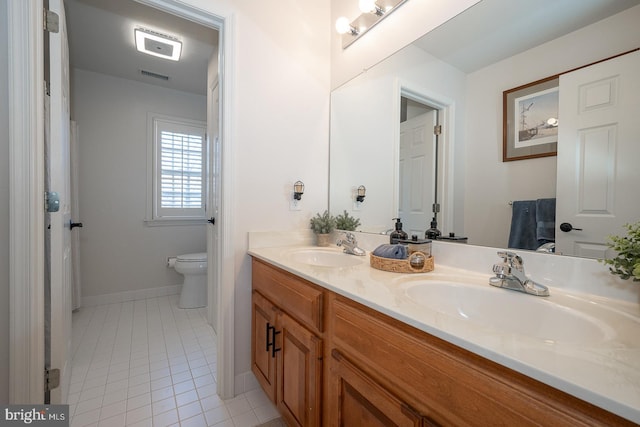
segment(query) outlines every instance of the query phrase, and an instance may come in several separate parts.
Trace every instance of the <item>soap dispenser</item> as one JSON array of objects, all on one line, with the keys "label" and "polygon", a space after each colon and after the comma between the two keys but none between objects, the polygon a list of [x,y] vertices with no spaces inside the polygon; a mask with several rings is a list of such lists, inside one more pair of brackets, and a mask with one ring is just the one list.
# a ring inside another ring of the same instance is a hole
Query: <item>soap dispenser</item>
[{"label": "soap dispenser", "polygon": [[425,238],[433,240],[437,240],[440,239],[441,234],[440,230],[437,229],[437,225],[436,218],[433,218],[433,219],[430,224],[430,229],[428,229],[425,233]]},{"label": "soap dispenser", "polygon": [[402,223],[400,218],[394,218],[392,219],[396,220],[395,227],[395,231],[393,231],[390,235],[390,242],[391,244],[395,244],[399,243],[400,240],[405,240],[408,238],[408,234],[404,231],[402,229]]}]

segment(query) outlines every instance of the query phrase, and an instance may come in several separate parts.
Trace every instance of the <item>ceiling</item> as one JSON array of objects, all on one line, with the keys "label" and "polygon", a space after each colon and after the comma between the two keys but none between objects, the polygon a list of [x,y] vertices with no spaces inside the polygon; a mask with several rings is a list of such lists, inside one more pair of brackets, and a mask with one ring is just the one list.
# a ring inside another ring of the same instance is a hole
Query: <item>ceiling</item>
[{"label": "ceiling", "polygon": [[[205,95],[207,87],[207,71],[209,59],[215,54],[213,67],[217,68],[218,31],[138,3],[132,0],[66,0],[65,5],[69,42],[71,67],[161,86],[191,93]],[[142,27],[173,36],[183,42],[181,60],[176,62],[137,52],[134,41],[134,29],[138,27]],[[167,81],[144,75],[139,70],[143,70],[168,77]]]},{"label": "ceiling", "polygon": [[627,9],[640,4],[638,0],[483,0],[424,36],[414,44],[440,59],[467,73],[475,71],[506,58],[552,40]]},{"label": "ceiling", "polygon": [[[217,69],[218,31],[129,0],[66,0],[71,66],[82,69],[198,94],[206,94],[208,59],[215,54],[214,65]],[[431,54],[467,73],[475,71],[503,59],[564,35],[631,7],[640,4],[639,0],[484,0],[429,33],[414,43]],[[133,36],[134,29],[139,26],[176,37],[184,43],[181,61],[176,62],[153,57],[136,51]],[[142,75],[140,69],[169,77],[168,81]]]}]

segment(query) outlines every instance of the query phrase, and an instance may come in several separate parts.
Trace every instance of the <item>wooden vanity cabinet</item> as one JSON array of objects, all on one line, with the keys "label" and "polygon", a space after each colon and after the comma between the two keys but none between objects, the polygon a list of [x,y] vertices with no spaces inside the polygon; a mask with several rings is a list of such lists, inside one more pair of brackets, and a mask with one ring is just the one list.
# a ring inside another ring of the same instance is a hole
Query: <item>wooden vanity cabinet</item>
[{"label": "wooden vanity cabinet", "polygon": [[323,291],[315,286],[283,271],[272,268],[255,259],[253,263],[252,322],[252,370],[262,387],[290,426],[321,426],[322,364],[323,342],[322,338],[323,310]]},{"label": "wooden vanity cabinet", "polygon": [[[408,325],[346,298],[333,294],[329,298],[331,355],[339,355],[330,359],[330,374],[344,376],[342,367],[336,368],[335,359],[344,359],[369,382],[371,390],[383,390],[393,398],[388,400],[399,402],[400,407],[419,414],[425,426],[441,425],[448,426],[630,426],[634,424],[611,413],[533,379]],[[329,413],[328,425],[335,426],[358,425],[343,423],[340,408],[344,401],[344,382],[339,387],[335,378],[330,380],[334,387],[324,395],[331,401],[325,404]]]},{"label": "wooden vanity cabinet", "polygon": [[424,426],[632,426],[636,424],[586,402],[349,299],[334,293],[255,258],[253,262],[252,343],[252,368],[258,380],[290,426]]}]

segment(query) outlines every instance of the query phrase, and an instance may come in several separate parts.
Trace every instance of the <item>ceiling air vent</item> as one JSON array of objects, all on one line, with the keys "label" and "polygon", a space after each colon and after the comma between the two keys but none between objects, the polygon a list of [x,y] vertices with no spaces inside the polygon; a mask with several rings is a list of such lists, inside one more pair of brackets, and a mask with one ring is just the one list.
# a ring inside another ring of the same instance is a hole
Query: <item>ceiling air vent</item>
[{"label": "ceiling air vent", "polygon": [[162,80],[167,81],[169,80],[169,76],[164,75],[141,69],[140,71],[141,75],[158,79]]}]

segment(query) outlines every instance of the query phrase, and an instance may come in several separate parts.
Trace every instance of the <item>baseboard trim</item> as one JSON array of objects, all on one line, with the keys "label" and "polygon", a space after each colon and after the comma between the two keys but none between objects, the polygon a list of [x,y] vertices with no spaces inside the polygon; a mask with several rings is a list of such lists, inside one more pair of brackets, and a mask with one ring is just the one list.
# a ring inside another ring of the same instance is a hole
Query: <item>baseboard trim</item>
[{"label": "baseboard trim", "polygon": [[131,301],[164,296],[179,294],[181,289],[181,285],[173,285],[161,287],[119,292],[101,295],[91,296],[83,296],[81,299],[81,306],[87,307]]},{"label": "baseboard trim", "polygon": [[246,372],[242,373],[235,376],[235,396],[251,391],[260,387],[258,382],[255,376],[250,370]]}]

